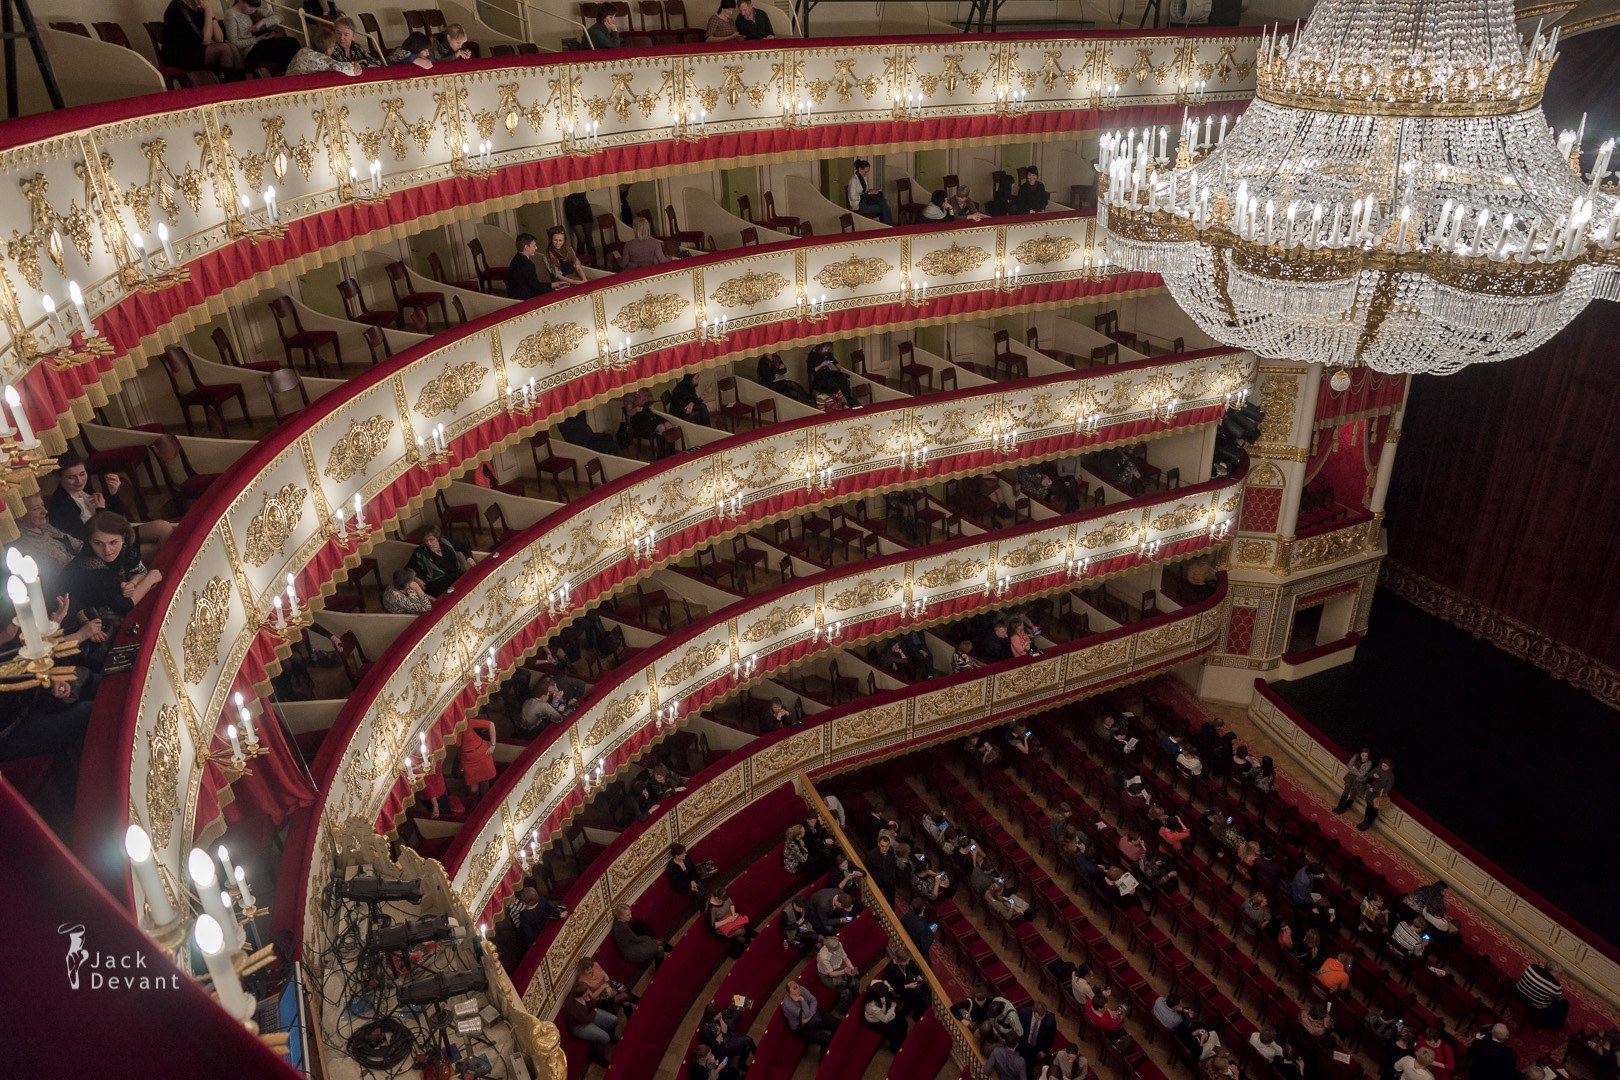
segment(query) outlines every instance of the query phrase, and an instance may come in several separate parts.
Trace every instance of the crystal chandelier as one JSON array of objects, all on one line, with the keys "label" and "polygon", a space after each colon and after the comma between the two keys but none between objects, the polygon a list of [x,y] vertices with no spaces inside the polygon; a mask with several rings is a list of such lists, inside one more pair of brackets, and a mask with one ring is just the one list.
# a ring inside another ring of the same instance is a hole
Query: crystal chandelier
[{"label": "crystal chandelier", "polygon": [[1255,99],[1229,133],[1184,120],[1177,146],[1165,128],[1104,134],[1100,147],[1098,201],[1110,262],[1162,275],[1177,302],[1214,339],[1261,355],[1394,373],[1452,373],[1468,364],[1524,354],[1548,340],[1594,298],[1620,301],[1620,198],[1602,188],[1614,143],[1603,143],[1589,178],[1579,173],[1581,131],[1552,135],[1539,105],[1556,53],[1558,32],[1523,42],[1515,31],[1512,0],[1321,0],[1302,30],[1267,33],[1260,46]]}]

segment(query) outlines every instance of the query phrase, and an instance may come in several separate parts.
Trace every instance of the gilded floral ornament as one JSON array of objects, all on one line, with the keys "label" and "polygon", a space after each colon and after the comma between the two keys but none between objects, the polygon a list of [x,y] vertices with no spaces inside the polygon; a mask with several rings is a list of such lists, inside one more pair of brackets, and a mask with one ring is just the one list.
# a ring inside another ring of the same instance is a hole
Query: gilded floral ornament
[{"label": "gilded floral ornament", "polygon": [[941,565],[932,568],[917,577],[917,582],[925,588],[934,589],[944,588],[982,576],[987,568],[985,561],[970,559],[963,560],[952,559]]},{"label": "gilded floral ornament", "polygon": [[864,607],[884,601],[898,594],[903,587],[901,581],[891,578],[877,579],[864,579],[853,588],[840,592],[827,602],[827,606],[839,611],[844,611],[859,607]]},{"label": "gilded floral ornament", "polygon": [[1138,536],[1140,526],[1134,521],[1116,520],[1088,532],[1080,538],[1081,545],[1089,549],[1113,546]]},{"label": "gilded floral ornament", "polygon": [[689,305],[688,300],[674,293],[653,294],[649,292],[641,300],[635,301],[621,308],[610,324],[626,333],[649,332],[677,318]]},{"label": "gilded floral ornament", "polygon": [[1071,237],[1046,234],[1041,237],[1024,241],[1014,248],[1012,254],[1019,263],[1028,266],[1044,266],[1065,260],[1074,255],[1080,248],[1080,244]]},{"label": "gilded floral ornament", "polygon": [[917,265],[931,276],[942,277],[952,277],[977,268],[990,258],[989,252],[979,247],[964,247],[954,242],[948,247],[930,252],[917,261]]},{"label": "gilded floral ornament", "polygon": [[780,274],[773,272],[758,274],[750,270],[740,276],[726,280],[711,294],[710,299],[726,307],[744,307],[751,308],[782,293],[788,286],[788,280]]},{"label": "gilded floral ornament", "polygon": [[751,643],[756,643],[782,634],[791,629],[804,623],[813,613],[809,606],[801,604],[783,608],[773,608],[760,620],[752,624],[741,635],[742,639]]},{"label": "gilded floral ornament", "polygon": [[647,698],[646,690],[639,690],[604,706],[602,714],[585,733],[583,741],[588,746],[595,746],[605,740],[631,719],[644,711]]},{"label": "gilded floral ornament", "polygon": [[363,420],[351,421],[349,431],[334,444],[323,475],[339,483],[345,482],[357,474],[363,473],[384,447],[395,422],[380,415],[374,415]]},{"label": "gilded floral ornament", "polygon": [[155,847],[162,851],[169,846],[173,823],[178,811],[180,760],[180,738],[181,706],[174,704],[160,706],[153,726],[148,733],[148,755],[146,785],[147,824]]},{"label": "gilded floral ornament", "polygon": [[254,517],[247,530],[244,556],[248,564],[256,567],[261,566],[283,551],[285,543],[298,523],[308,496],[308,489],[290,482],[273,494],[265,494],[261,512]]},{"label": "gilded floral ornament", "polygon": [[524,368],[533,368],[545,364],[555,363],[576,348],[587,335],[587,329],[575,323],[562,324],[544,323],[540,330],[525,336],[518,345],[512,356],[513,363]]},{"label": "gilded floral ornament", "polygon": [[1001,553],[998,559],[1000,564],[1011,567],[1017,567],[1036,564],[1053,559],[1065,546],[1063,542],[1054,539],[1034,540],[1024,547]]},{"label": "gilded floral ornament", "polygon": [[1163,531],[1184,527],[1188,525],[1206,520],[1209,514],[1208,506],[1192,504],[1183,504],[1155,517],[1150,522],[1150,527],[1155,531]]},{"label": "gilded floral ornament", "polygon": [[477,391],[489,372],[489,367],[473,360],[453,366],[447,362],[440,374],[426,383],[420,392],[414,407],[419,414],[430,418],[446,412],[452,412]]},{"label": "gilded floral ornament", "polygon": [[716,662],[728,651],[729,645],[722,641],[712,641],[703,644],[695,645],[687,650],[681,659],[667,669],[660,680],[661,685],[668,687],[677,687]]},{"label": "gilded floral ornament", "polygon": [[223,578],[214,576],[204,587],[201,593],[196,595],[194,610],[183,637],[183,680],[191,684],[198,683],[211,665],[218,659],[218,648],[228,619],[231,585]]},{"label": "gilded floral ornament", "polygon": [[863,257],[852,255],[848,259],[825,265],[815,276],[815,280],[824,287],[830,289],[852,289],[878,281],[895,269],[890,263],[880,257]]}]

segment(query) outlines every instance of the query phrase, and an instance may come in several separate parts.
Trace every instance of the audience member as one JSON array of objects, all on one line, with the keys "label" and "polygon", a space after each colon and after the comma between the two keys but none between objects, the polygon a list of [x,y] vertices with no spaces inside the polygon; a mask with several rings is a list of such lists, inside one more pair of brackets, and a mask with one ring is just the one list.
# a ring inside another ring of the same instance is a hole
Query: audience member
[{"label": "audience member", "polygon": [[964,184],[959,184],[949,198],[948,203],[955,217],[960,218],[982,219],[984,215],[980,212],[976,203],[971,197],[971,190],[969,186]]},{"label": "audience member", "polygon": [[612,979],[592,956],[584,956],[578,962],[576,972],[577,979],[596,995],[596,1004],[611,1011],[622,1011],[627,1019],[632,1015],[639,997],[631,992],[624,984]]},{"label": "audience member", "polygon": [[701,878],[695,867],[691,865],[689,852],[684,844],[675,843],[671,845],[670,857],[665,868],[666,879],[678,894],[696,896],[701,892]]},{"label": "audience member", "polygon": [[19,534],[13,545],[19,552],[36,560],[47,592],[51,590],[65,568],[83,549],[83,541],[50,523],[45,498],[37,493],[23,497],[24,515],[17,519]]},{"label": "audience member", "polygon": [[756,936],[756,932],[750,928],[750,917],[736,911],[735,905],[724,885],[714,889],[707,902],[707,919],[712,931],[729,942],[728,950],[733,957],[740,957],[748,942]]},{"label": "audience member", "polygon": [[811,403],[813,399],[810,393],[800,384],[788,378],[789,368],[777,353],[762,354],[757,363],[758,382],[765,388],[784,395],[796,401],[807,404]]},{"label": "audience member", "polygon": [[585,275],[579,264],[578,258],[567,237],[567,230],[560,225],[548,229],[544,258],[551,280],[557,285],[582,284],[586,283]]},{"label": "audience member", "polygon": [[798,948],[802,951],[819,947],[820,936],[809,921],[804,900],[795,896],[784,907],[779,917],[782,933],[786,947],[790,945]]},{"label": "audience member", "polygon": [[1482,1028],[1475,1034],[1468,1050],[1467,1058],[1468,1062],[1467,1074],[1468,1080],[1517,1080],[1518,1074],[1517,1055],[1509,1044],[1510,1032],[1505,1024],[1497,1023],[1487,1028]]},{"label": "audience member", "polygon": [[1330,994],[1347,991],[1351,985],[1350,972],[1354,956],[1348,952],[1340,952],[1337,957],[1327,957],[1315,971],[1316,981]]},{"label": "audience member", "polygon": [[909,909],[901,918],[901,926],[923,957],[927,958],[933,942],[934,934],[934,925],[927,916],[924,901],[919,897],[913,897]]},{"label": "audience member", "polygon": [[1436,1080],[1431,1068],[1433,1061],[1432,1051],[1420,1047],[1412,1053],[1397,1060],[1394,1064],[1394,1071],[1401,1080]]},{"label": "audience member", "polygon": [[738,1013],[715,1002],[705,1006],[702,1020],[699,1027],[699,1037],[702,1043],[707,1046],[741,1072],[745,1072],[756,1048],[755,1041],[744,1031],[740,1029]]},{"label": "audience member", "polygon": [[849,896],[837,887],[828,886],[810,894],[806,902],[806,914],[811,926],[821,935],[833,934],[852,918],[853,904]]},{"label": "audience member", "polygon": [[1057,1036],[1056,1017],[1049,1013],[1043,1001],[1036,1001],[1019,1009],[1018,1016],[1022,1031],[1015,1049],[1023,1059],[1029,1074],[1033,1076],[1040,1067],[1048,1062]]},{"label": "audience member", "polygon": [[1017,1040],[1007,1038],[995,1031],[983,1037],[982,1044],[985,1054],[984,1074],[987,1080],[1029,1080],[1025,1061],[1016,1050]]},{"label": "audience member", "polygon": [[[84,461],[76,454],[69,452],[58,457],[58,486],[47,505],[49,524],[82,542],[88,539],[89,525],[94,515],[103,510],[110,511],[133,523],[134,517],[120,495],[123,478],[114,472],[100,475],[101,492],[89,491],[89,477]],[[173,522],[159,519],[135,524],[135,539],[139,542],[142,559],[150,560],[175,527]]]},{"label": "audience member", "polygon": [[687,374],[677,381],[670,393],[668,408],[669,412],[679,419],[702,426],[710,426],[710,414],[707,404],[703,401],[696,382],[696,374]]},{"label": "audience member", "polygon": [[164,12],[161,63],[188,71],[208,69],[229,81],[241,79],[243,62],[241,51],[231,42],[208,0],[170,0]]},{"label": "audience member", "polygon": [[596,1060],[605,1065],[610,1061],[612,1046],[617,1040],[615,1032],[618,1022],[617,1016],[599,1006],[592,990],[582,982],[576,982],[563,1006],[564,1019],[571,1034],[590,1044]]},{"label": "audience member", "polygon": [[1567,1016],[1568,1006],[1559,977],[1563,972],[1562,966],[1555,962],[1540,963],[1532,962],[1526,966],[1515,986],[1516,996],[1528,1007],[1532,1021],[1539,1027],[1550,1029],[1561,1028]]},{"label": "audience member", "polygon": [[382,592],[382,606],[387,613],[411,615],[423,613],[432,609],[434,599],[428,595],[420,577],[411,567],[406,566],[394,571],[390,586]]},{"label": "audience member", "polygon": [[874,885],[880,889],[888,900],[893,903],[899,881],[899,867],[893,848],[893,843],[887,835],[880,835],[874,848],[865,853],[863,860],[868,875]]},{"label": "audience member", "polygon": [[430,35],[431,58],[435,63],[459,60],[467,60],[473,58],[473,51],[468,46],[468,36],[463,26],[458,23],[451,23],[442,31]]},{"label": "audience member", "polygon": [[631,904],[621,903],[615,907],[615,919],[612,929],[612,937],[616,948],[623,959],[632,964],[641,965],[651,962],[656,966],[660,965],[668,954],[671,946],[657,938],[643,921],[633,917]]},{"label": "audience member", "polygon": [[429,524],[423,531],[420,542],[411,555],[409,565],[418,575],[427,594],[432,597],[439,597],[464,574],[470,565],[470,555],[461,550],[441,532],[438,526]]},{"label": "audience member", "polygon": [[652,235],[652,227],[647,218],[638,216],[633,227],[634,235],[633,239],[626,241],[620,254],[620,268],[624,270],[634,270],[663,264],[671,261],[670,256],[666,253],[663,242]]},{"label": "audience member", "polygon": [[905,950],[890,946],[889,961],[882,974],[882,979],[891,989],[901,1007],[901,1012],[914,1020],[919,1019],[927,1012],[932,1000],[932,993],[920,967]]},{"label": "audience member", "polygon": [[60,586],[71,602],[75,625],[78,620],[100,619],[107,634],[114,635],[122,618],[162,580],[161,571],[147,568],[132,541],[133,529],[120,514],[100,510],[89,521],[86,546],[68,565],[60,577]]},{"label": "audience member", "polygon": [[825,396],[838,405],[853,409],[860,407],[849,375],[841,368],[830,343],[822,343],[812,348],[806,360],[812,390],[815,394]]},{"label": "audience member", "polygon": [[1388,757],[1382,757],[1375,771],[1369,775],[1365,791],[1366,811],[1363,820],[1356,826],[1359,831],[1368,831],[1375,822],[1380,811],[1390,805],[1395,782],[1394,765]]},{"label": "audience member", "polygon": [[899,1001],[892,987],[880,978],[870,981],[864,992],[863,1023],[886,1040],[891,1052],[898,1054],[908,1029],[907,1019],[901,1014]]},{"label": "audience member", "polygon": [[288,36],[277,14],[261,12],[259,0],[235,0],[227,10],[223,24],[227,38],[242,54],[246,65],[253,66],[262,65],[273,69],[276,74],[282,74],[300,47],[296,39]]},{"label": "audience member", "polygon": [[1047,207],[1049,197],[1040,179],[1037,167],[1029,164],[1024,171],[1018,191],[1015,212],[1022,214],[1031,214],[1043,212]]},{"label": "audience member", "polygon": [[738,4],[736,0],[720,0],[719,6],[715,14],[708,20],[705,30],[706,36],[705,40],[710,43],[736,41],[741,39],[741,35],[736,26]]},{"label": "audience member", "polygon": [[1251,1033],[1249,1040],[1251,1047],[1268,1062],[1274,1061],[1285,1053],[1284,1048],[1278,1041],[1278,1037],[1275,1028],[1268,1026]]},{"label": "audience member", "polygon": [[614,4],[610,3],[601,3],[596,7],[594,21],[587,29],[588,42],[592,49],[615,49],[623,46],[623,39],[618,29]]},{"label": "audience member", "polygon": [[483,793],[496,774],[493,749],[497,739],[495,724],[488,719],[475,717],[468,720],[460,735],[457,746],[462,779],[471,794],[476,796]]},{"label": "audience member", "polygon": [[431,70],[434,65],[431,57],[433,49],[432,41],[425,33],[413,32],[406,36],[400,45],[391,50],[387,57],[387,63],[391,66],[413,66],[425,70]]},{"label": "audience member", "polygon": [[740,1080],[742,1074],[738,1069],[716,1057],[715,1052],[709,1045],[699,1043],[688,1066],[687,1073],[688,1080]]},{"label": "audience member", "polygon": [[508,296],[515,300],[527,300],[566,287],[566,282],[545,281],[540,278],[534,259],[539,247],[537,238],[532,234],[525,232],[516,236],[516,251],[508,267],[506,282]]},{"label": "audience member", "polygon": [[341,17],[336,20],[333,27],[336,37],[336,42],[333,55],[335,59],[363,68],[376,66],[378,61],[367,46],[360,40],[357,28],[353,20],[347,17]]},{"label": "audience member", "polygon": [[336,57],[337,34],[330,27],[315,25],[308,32],[308,47],[300,48],[294,55],[287,68],[287,75],[298,75],[333,72],[352,77],[359,74],[360,67]]},{"label": "audience member", "polygon": [[737,31],[742,38],[750,41],[767,40],[776,37],[767,11],[756,8],[751,0],[739,0],[735,25]]},{"label": "audience member", "polygon": [[818,1046],[824,1052],[837,1026],[837,1019],[820,1013],[814,996],[805,991],[796,980],[789,983],[781,1005],[782,1012],[791,1032],[802,1041]]},{"label": "audience member", "polygon": [[893,216],[890,204],[880,189],[871,186],[870,173],[870,162],[865,159],[855,159],[853,175],[847,184],[847,203],[851,211],[864,217],[878,219],[883,225],[893,225]]},{"label": "audience member", "polygon": [[1333,809],[1333,814],[1344,814],[1354,802],[1364,796],[1368,779],[1376,767],[1370,750],[1364,747],[1351,756],[1348,762],[1339,801]]}]

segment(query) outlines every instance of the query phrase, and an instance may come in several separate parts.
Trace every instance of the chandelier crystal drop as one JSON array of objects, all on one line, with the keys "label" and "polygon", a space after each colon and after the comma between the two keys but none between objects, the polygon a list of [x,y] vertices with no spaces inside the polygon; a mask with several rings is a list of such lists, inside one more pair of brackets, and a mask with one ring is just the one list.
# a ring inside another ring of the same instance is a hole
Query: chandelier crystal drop
[{"label": "chandelier crystal drop", "polygon": [[1099,216],[1110,261],[1136,271],[1159,273],[1180,305],[1212,338],[1264,356],[1397,373],[1452,373],[1469,364],[1520,356],[1547,341],[1593,299],[1620,300],[1620,198],[1608,187],[1613,139],[1599,147],[1591,174],[1580,174],[1582,131],[1553,135],[1539,105],[1557,50],[1557,31],[1524,42],[1515,30],[1512,0],[1321,0],[1302,29],[1268,31],[1259,46],[1256,98],[1231,129],[1185,117],[1176,143],[1167,128],[1105,133],[1099,146]]}]

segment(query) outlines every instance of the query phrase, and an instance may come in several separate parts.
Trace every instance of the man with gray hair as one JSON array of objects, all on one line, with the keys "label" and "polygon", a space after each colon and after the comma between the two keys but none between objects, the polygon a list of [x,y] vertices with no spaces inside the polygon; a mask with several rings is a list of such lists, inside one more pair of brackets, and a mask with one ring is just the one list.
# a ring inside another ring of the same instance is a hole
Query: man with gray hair
[{"label": "man with gray hair", "polygon": [[1487,1029],[1482,1028],[1476,1033],[1468,1053],[1467,1080],[1516,1080],[1518,1074],[1516,1053],[1508,1043],[1510,1032],[1505,1024],[1497,1023]]},{"label": "man with gray hair", "polygon": [[1529,1009],[1532,1022],[1539,1027],[1555,1030],[1562,1027],[1568,1012],[1568,1002],[1564,997],[1562,984],[1558,977],[1564,971],[1556,961],[1549,961],[1545,964],[1529,963],[1515,986],[1516,995]]}]

